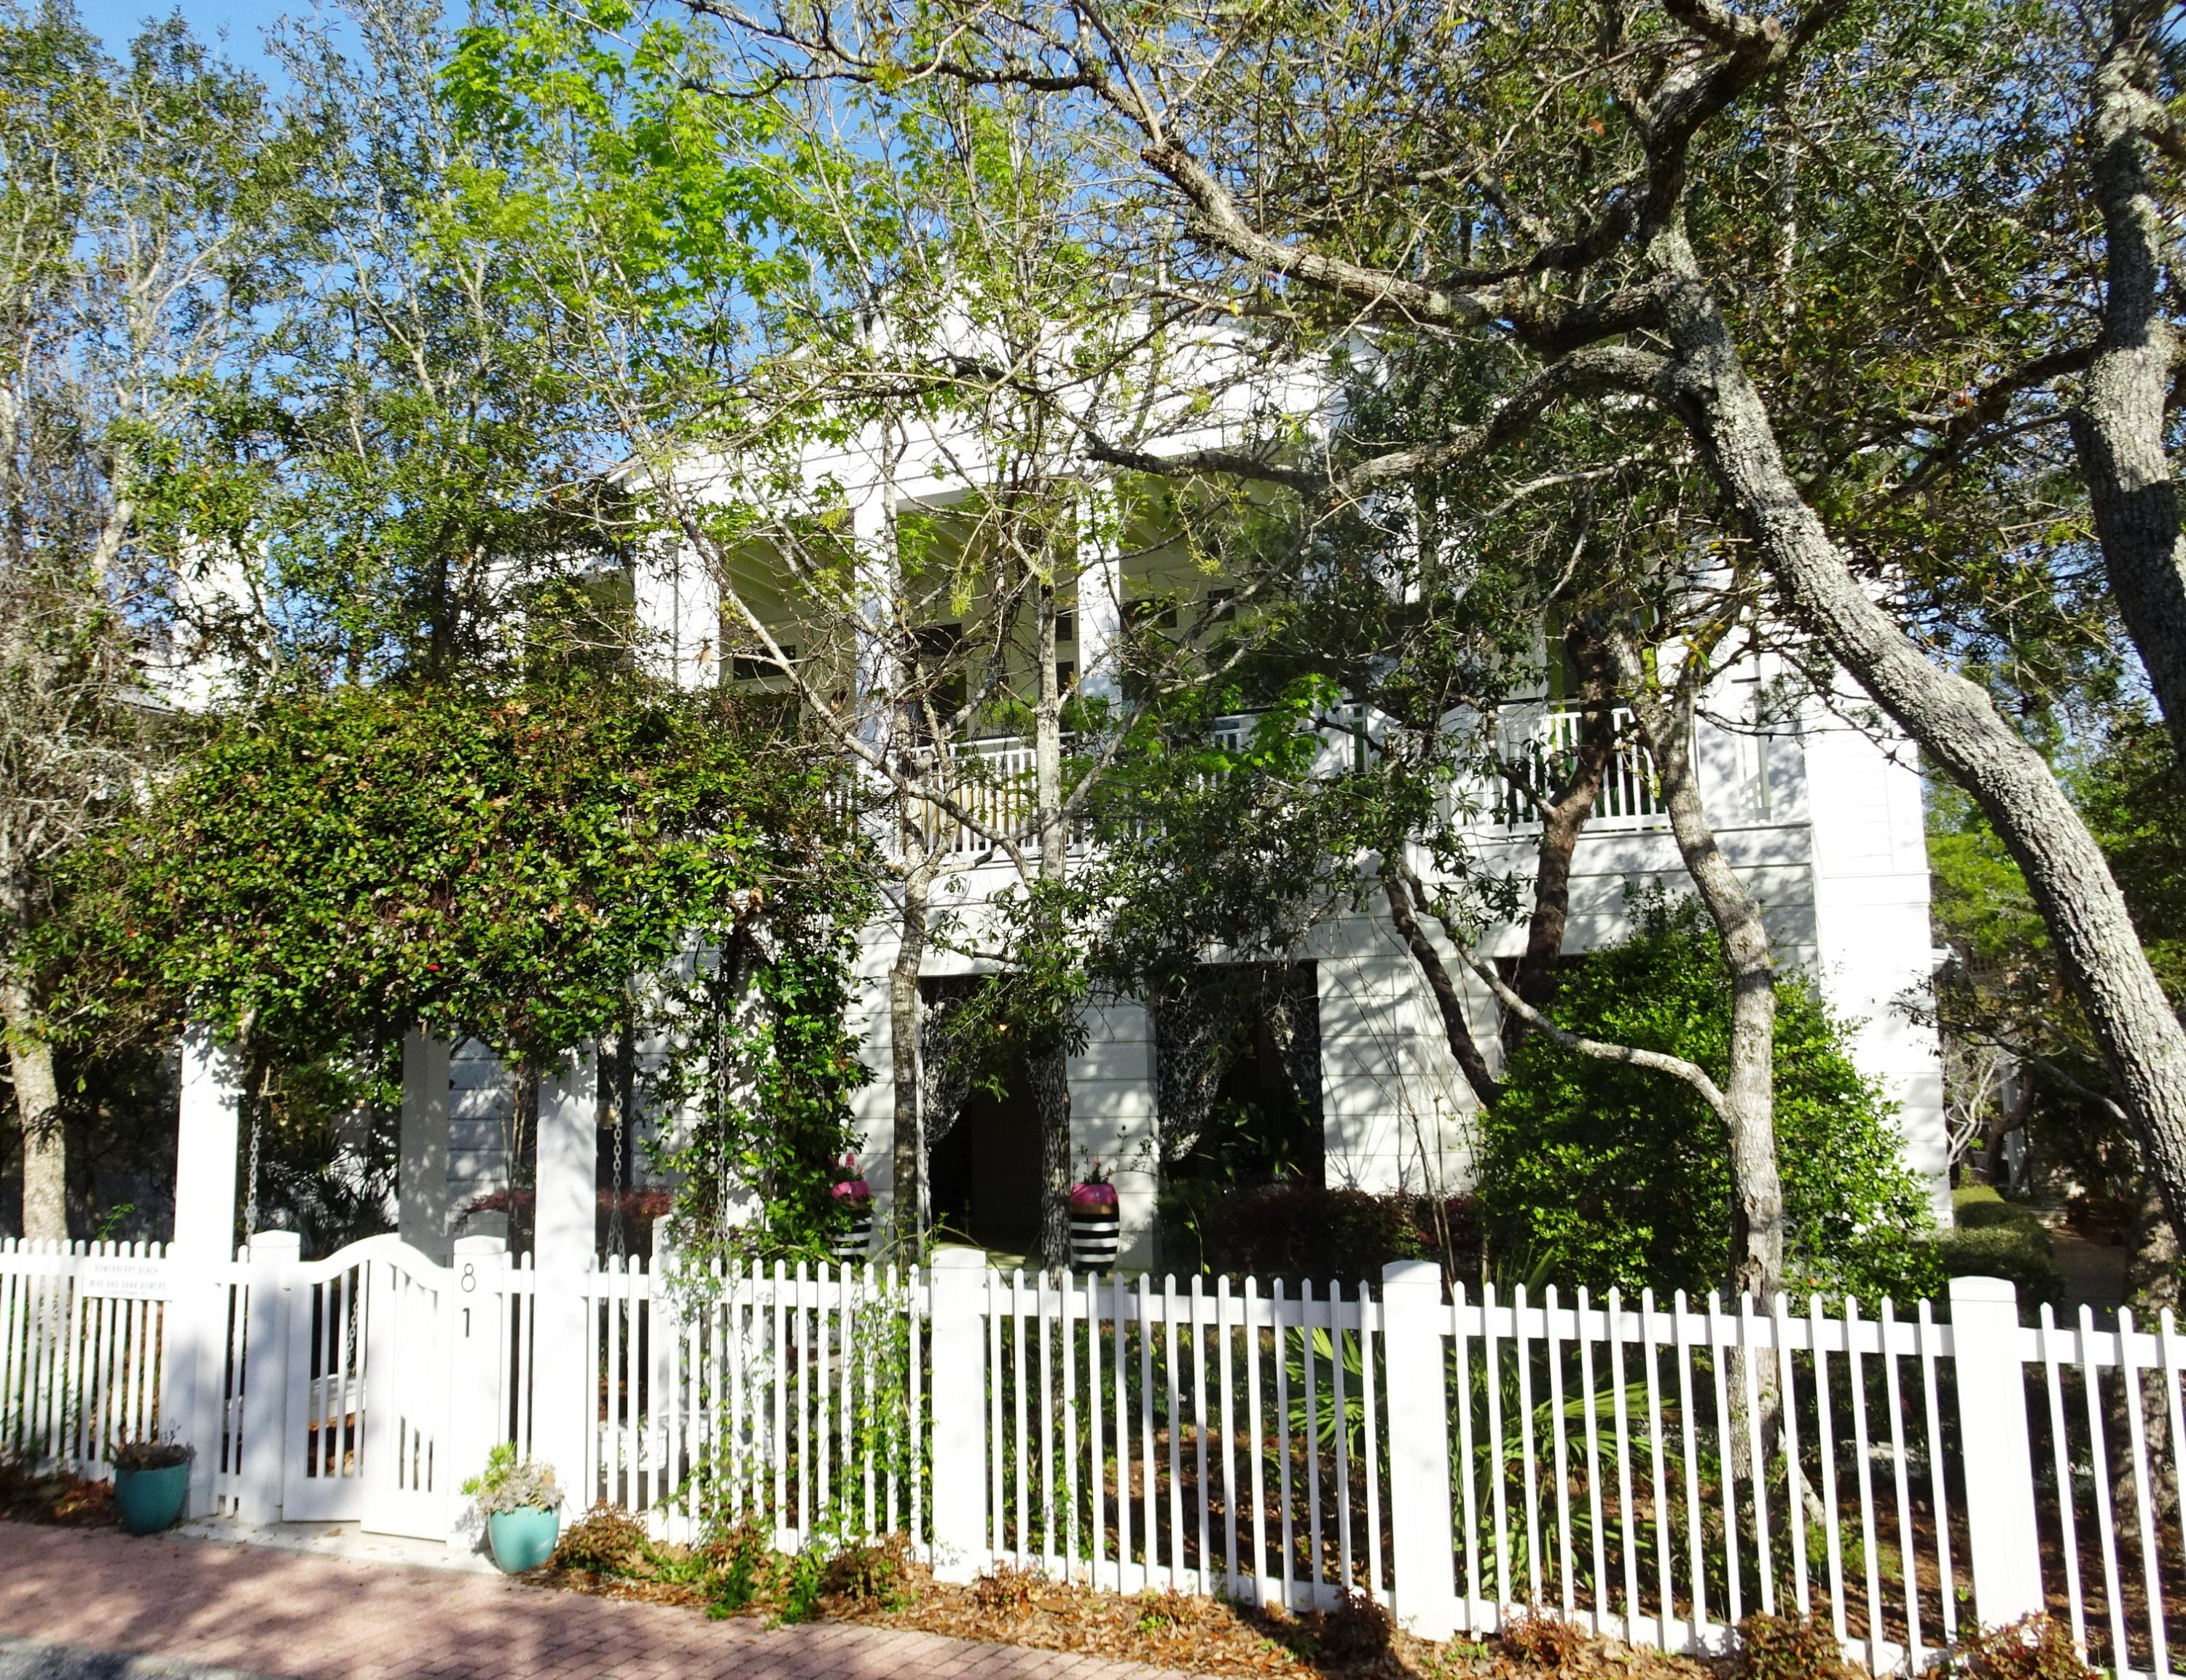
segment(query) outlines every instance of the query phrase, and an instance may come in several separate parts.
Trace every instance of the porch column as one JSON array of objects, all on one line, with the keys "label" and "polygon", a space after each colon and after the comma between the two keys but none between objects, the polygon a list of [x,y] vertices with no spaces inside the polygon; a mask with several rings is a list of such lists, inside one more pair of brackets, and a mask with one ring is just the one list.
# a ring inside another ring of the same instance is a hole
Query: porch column
[{"label": "porch column", "polygon": [[400,1152],[398,1168],[398,1229],[402,1240],[436,1262],[446,1264],[450,1257],[450,1212],[448,1186],[450,1131],[451,1045],[414,1028],[404,1035]]},{"label": "porch column", "polygon": [[234,1257],[240,1099],[245,1072],[233,1046],[216,1039],[209,1027],[195,1025],[187,1028],[182,1040],[172,1250],[226,1262]]},{"label": "porch column", "polygon": [[1120,503],[1112,485],[1090,487],[1080,507],[1079,527],[1079,556],[1075,608],[1079,692],[1083,698],[1119,702],[1123,694],[1119,660],[1124,583],[1119,553]]},{"label": "porch column", "polygon": [[897,563],[888,461],[888,440],[883,431],[874,452],[875,479],[851,503],[852,558],[861,624],[855,641],[853,703],[861,738],[876,746],[888,741],[890,728],[888,708],[874,706],[876,697],[893,694],[900,683],[882,633]]},{"label": "porch column", "polygon": [[534,1259],[539,1283],[534,1349],[533,1452],[552,1464],[577,1515],[591,1505],[591,1488],[585,1483],[587,1437],[597,1409],[596,1378],[587,1356],[586,1296],[597,1254],[597,1059],[593,1046],[563,1054],[539,1072]]},{"label": "porch column", "polygon": [[187,1028],[182,1043],[173,1239],[169,1247],[171,1285],[162,1328],[159,1415],[161,1431],[196,1448],[185,1514],[203,1515],[210,1510],[215,1475],[221,1451],[229,1296],[228,1273],[234,1261],[239,1107],[244,1075],[240,1057],[205,1026]]}]

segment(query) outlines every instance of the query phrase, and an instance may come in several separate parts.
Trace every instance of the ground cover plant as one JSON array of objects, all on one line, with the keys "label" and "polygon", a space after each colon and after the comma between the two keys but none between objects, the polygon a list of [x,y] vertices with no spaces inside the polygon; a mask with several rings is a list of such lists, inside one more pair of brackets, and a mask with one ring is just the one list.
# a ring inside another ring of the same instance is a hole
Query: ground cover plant
[{"label": "ground cover plant", "polygon": [[[1253,1677],[1318,1674],[1345,1680],[1504,1680],[1551,1675],[1567,1680],[1849,1680],[1855,1673],[1827,1626],[1800,1618],[1753,1616],[1740,1625],[1740,1650],[1729,1658],[1689,1658],[1595,1636],[1578,1623],[1538,1609],[1518,1615],[1499,1638],[1421,1641],[1399,1630],[1387,1609],[1359,1596],[1337,1609],[1298,1614],[1160,1588],[1128,1595],[1057,1580],[1042,1571],[998,1565],[967,1585],[937,1582],[901,1535],[812,1544],[794,1555],[773,1552],[756,1526],[738,1524],[692,1548],[654,1542],[630,1512],[600,1504],[569,1528],[536,1583],[552,1588],[687,1606],[717,1616],[754,1616],[779,1626],[815,1620],[845,1621],[1122,1660],[1193,1672]],[[2062,1629],[2044,1617],[1970,1639],[1951,1655],[1952,1672],[1972,1680],[2087,1680]]]}]

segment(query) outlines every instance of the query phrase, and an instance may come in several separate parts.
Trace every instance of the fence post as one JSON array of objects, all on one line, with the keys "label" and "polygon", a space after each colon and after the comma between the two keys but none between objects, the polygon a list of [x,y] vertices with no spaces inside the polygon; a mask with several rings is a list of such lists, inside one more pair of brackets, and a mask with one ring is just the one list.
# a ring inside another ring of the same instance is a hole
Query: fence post
[{"label": "fence post", "polygon": [[185,1511],[193,1517],[210,1512],[227,1446],[227,1368],[231,1293],[226,1273],[234,1257],[235,1190],[242,1069],[235,1052],[201,1024],[190,1027],[182,1039],[173,1235],[168,1246],[169,1292],[162,1314],[159,1379],[158,1427],[196,1448]]},{"label": "fence post", "polygon": [[1994,1278],[1960,1277],[1950,1282],[1951,1322],[1976,1616],[1981,1627],[1994,1627],[2043,1611],[2029,1428],[2026,1406],[2015,1289],[2009,1281]]},{"label": "fence post", "polygon": [[[575,1515],[590,1507],[597,1493],[596,1449],[601,1375],[591,1349],[597,1319],[597,1168],[596,1065],[588,1049],[565,1053],[540,1074],[536,1136],[532,1420],[532,1453],[553,1466]],[[474,1465],[459,1467],[461,1476],[477,1473]]]},{"label": "fence post", "polygon": [[301,1235],[293,1232],[271,1231],[253,1234],[249,1246],[249,1297],[242,1446],[237,1515],[241,1521],[261,1526],[280,1520],[283,1498],[290,1329],[294,1276],[300,1264]]},{"label": "fence post", "polygon": [[493,1445],[507,1437],[507,1378],[502,1329],[506,1304],[507,1243],[502,1237],[479,1235],[457,1239],[451,1253],[452,1303],[447,1321],[449,1341],[449,1455],[457,1474],[448,1481],[449,1540],[453,1544],[475,1544],[481,1527],[473,1505],[451,1490],[484,1464]]},{"label": "fence post", "polygon": [[1404,1629],[1421,1638],[1445,1640],[1455,1632],[1455,1572],[1444,1333],[1449,1324],[1440,1268],[1430,1261],[1393,1262],[1383,1268],[1381,1311],[1385,1369],[1394,1607]]},{"label": "fence post", "polygon": [[983,1252],[966,1247],[944,1246],[936,1250],[931,1267],[932,1527],[934,1573],[938,1579],[961,1582],[974,1579],[988,1554],[987,1515],[986,1364],[981,1310],[987,1260]]}]

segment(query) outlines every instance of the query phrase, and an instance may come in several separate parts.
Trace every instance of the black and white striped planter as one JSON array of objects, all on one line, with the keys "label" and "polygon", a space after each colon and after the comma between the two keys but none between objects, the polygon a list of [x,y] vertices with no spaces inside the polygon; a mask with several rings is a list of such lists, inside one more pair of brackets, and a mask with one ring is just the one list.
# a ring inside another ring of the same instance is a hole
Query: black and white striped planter
[{"label": "black and white striped planter", "polygon": [[1113,1268],[1118,1255],[1120,1238],[1119,1211],[1115,1207],[1071,1210],[1071,1245],[1073,1268],[1096,1271]]},{"label": "black and white striped planter", "polygon": [[837,1259],[846,1262],[863,1262],[870,1258],[873,1229],[873,1215],[872,1207],[868,1204],[855,1212],[851,1225],[836,1241],[833,1251]]}]

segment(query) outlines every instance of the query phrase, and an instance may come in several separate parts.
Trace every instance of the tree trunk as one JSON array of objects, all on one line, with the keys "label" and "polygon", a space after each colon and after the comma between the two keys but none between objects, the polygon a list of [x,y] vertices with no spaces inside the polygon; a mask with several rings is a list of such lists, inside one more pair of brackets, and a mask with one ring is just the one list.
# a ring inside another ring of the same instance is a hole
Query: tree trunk
[{"label": "tree trunk", "polygon": [[2182,763],[2186,763],[2186,543],[2182,542],[2177,487],[2165,445],[2166,407],[2178,344],[2162,300],[2164,261],[2173,244],[2164,201],[2150,176],[2144,114],[2160,106],[2157,32],[2165,8],[2133,0],[2112,8],[2112,40],[2094,73],[2088,164],[2104,227],[2106,268],[2102,331],[2071,422],[2073,440],[2109,581]]},{"label": "tree trunk", "polygon": [[2021,868],[2107,1060],[2175,1229],[2186,1229],[2186,1033],[2152,971],[2105,859],[2048,765],[1971,681],[1937,667],[1867,591],[1786,469],[1763,401],[1743,367],[1720,310],[1679,229],[1656,238],[1657,260],[1679,280],[1666,309],[1666,328],[1678,357],[1667,375],[1670,396],[1736,511],[1791,612],[1928,754],[1981,804]]},{"label": "tree trunk", "polygon": [[[1051,575],[1040,580],[1035,598],[1037,682],[1034,715],[1034,772],[1040,877],[1058,890],[1067,881],[1068,834],[1062,812],[1063,798],[1060,687],[1057,669],[1058,600]],[[1053,1043],[1034,1050],[1029,1067],[1040,1128],[1041,1172],[1040,1240],[1042,1265],[1065,1268],[1070,1258],[1068,1197],[1072,1182],[1072,1108],[1068,1075],[1068,1033],[1060,1033]]]},{"label": "tree trunk", "polygon": [[1068,1268],[1071,1260],[1071,1233],[1068,1196],[1073,1179],[1071,1150],[1072,1106],[1068,1088],[1067,1048],[1058,1045],[1030,1059],[1029,1071],[1040,1128],[1041,1192],[1038,1266],[1057,1268]]},{"label": "tree trunk", "polygon": [[1419,921],[1399,867],[1385,859],[1381,875],[1393,924],[1427,983],[1438,1010],[1449,1048],[1483,1106],[1493,1103],[1501,1088],[1486,1064],[1473,1039],[1465,1001],[1445,964]]},{"label": "tree trunk", "polygon": [[898,1263],[906,1266],[917,1261],[923,1237],[925,1147],[922,1125],[920,1052],[921,1005],[919,974],[928,937],[928,877],[924,865],[914,866],[904,877],[898,953],[890,970],[888,984],[893,1093],[891,1249]]},{"label": "tree trunk", "polygon": [[[2181,1303],[2181,1255],[2179,1241],[2165,1216],[2161,1198],[2144,1174],[2143,1192],[2132,1230],[2126,1278],[2126,1297],[2140,1329],[2155,1327],[2165,1311],[2176,1314]],[[2150,1482],[2149,1492],[2160,1521],[2167,1518],[2177,1509],[2178,1493],[2178,1464],[2172,1447],[2164,1378],[2143,1370],[2137,1378],[2140,1405]],[[2136,1509],[2132,1454],[2121,1448],[2113,1450],[2114,1508],[2122,1512]],[[2109,1421],[2111,1442],[2123,1443],[2129,1440],[2130,1422],[2123,1409],[2129,1398],[2120,1390]]]},{"label": "tree trunk", "polygon": [[[1613,686],[1608,649],[1600,638],[1580,626],[1566,641],[1582,677],[1580,735],[1571,776],[1544,813],[1527,940],[1513,987],[1521,997],[1536,1009],[1545,1011],[1555,997],[1555,966],[1561,956],[1568,921],[1571,867],[1578,840],[1597,801],[1614,749]],[[1505,1050],[1514,1048],[1527,1030],[1522,1016],[1507,1014],[1503,1033]]]},{"label": "tree trunk", "polygon": [[1989,1184],[2000,1190],[2007,1187],[2009,1176],[2005,1143],[2012,1133],[2024,1127],[2031,1112],[2036,1091],[2032,1081],[2022,1075],[2015,1078],[2007,1075],[2009,1096],[1998,1104],[1996,1117],[1985,1140],[1984,1173]]},{"label": "tree trunk", "polygon": [[[1730,1247],[1733,1288],[1767,1302],[1780,1290],[1783,1278],[1783,1201],[1774,1132],[1774,1035],[1777,1004],[1770,941],[1759,909],[1719,848],[1704,808],[1692,767],[1693,695],[1684,685],[1668,700],[1632,681],[1631,704],[1656,770],[1679,851],[1718,934],[1733,986],[1728,1073],[1723,1085],[1732,1184]],[[1631,682],[1634,662],[1628,649],[1622,658]]]},{"label": "tree trunk", "polygon": [[65,1174],[66,1154],[52,1051],[25,982],[12,972],[0,977],[0,1022],[4,1022],[13,1085],[19,1119],[22,1161],[22,1235],[28,1240],[65,1242],[69,1237]]}]

